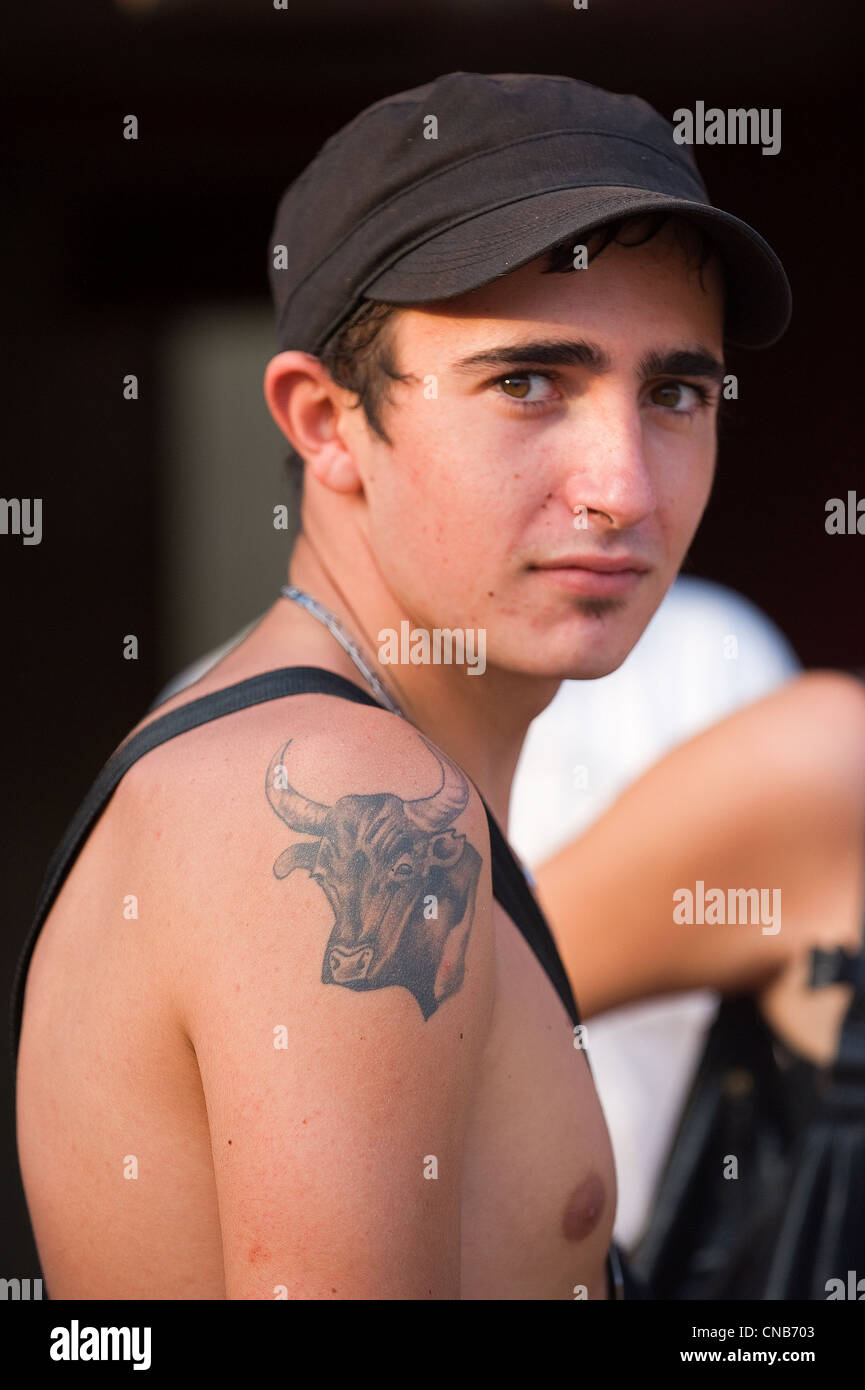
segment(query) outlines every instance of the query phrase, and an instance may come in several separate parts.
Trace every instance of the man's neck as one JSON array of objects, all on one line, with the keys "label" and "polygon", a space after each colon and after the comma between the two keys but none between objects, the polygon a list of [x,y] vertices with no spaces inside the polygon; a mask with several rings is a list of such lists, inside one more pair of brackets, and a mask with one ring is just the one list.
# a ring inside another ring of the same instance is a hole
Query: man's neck
[{"label": "man's neck", "polygon": [[[350,579],[320,559],[319,553],[302,534],[296,543],[289,568],[289,583],[308,593],[335,614],[407,719],[417,726],[464,768],[488,803],[503,831],[507,830],[510,789],[525,735],[533,718],[549,703],[560,683],[559,678],[539,679],[507,671],[490,664],[472,674],[472,666],[434,659],[447,651],[445,643],[437,648],[430,633],[430,661],[405,661],[407,635],[418,626],[403,612],[375,568],[364,545],[352,559]],[[361,674],[333,637],[322,628],[335,653],[331,666],[357,680]],[[395,634],[397,662],[379,660],[379,633],[386,629]],[[308,623],[316,624],[315,618],[305,614]]]}]

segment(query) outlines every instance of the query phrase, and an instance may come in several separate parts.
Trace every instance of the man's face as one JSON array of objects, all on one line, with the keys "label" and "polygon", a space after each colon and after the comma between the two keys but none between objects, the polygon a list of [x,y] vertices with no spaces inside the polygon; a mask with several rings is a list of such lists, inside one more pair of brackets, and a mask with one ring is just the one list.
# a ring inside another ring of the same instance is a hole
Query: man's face
[{"label": "man's face", "polygon": [[485,628],[487,664],[537,676],[592,679],[616,669],[639,638],[680,568],[709,496],[714,469],[723,330],[722,285],[715,261],[697,272],[669,225],[642,246],[611,244],[582,271],[546,275],[539,260],[486,287],[437,305],[401,311],[395,326],[395,361],[410,380],[394,385],[384,421],[391,445],[355,427],[352,442],[366,497],[365,528],[383,578],[416,627]]}]

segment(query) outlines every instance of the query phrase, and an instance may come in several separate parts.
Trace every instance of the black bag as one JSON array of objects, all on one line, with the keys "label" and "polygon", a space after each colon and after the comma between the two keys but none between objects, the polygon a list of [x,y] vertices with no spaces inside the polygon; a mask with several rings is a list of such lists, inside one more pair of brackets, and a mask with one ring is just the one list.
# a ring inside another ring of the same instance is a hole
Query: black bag
[{"label": "black bag", "polygon": [[713,1025],[658,1188],[648,1228],[629,1258],[650,1299],[865,1299],[865,950],[856,956],[815,950],[811,955],[811,988],[843,980],[855,988],[843,1022],[837,1056],[829,1067],[821,1068],[790,1052],[773,1034],[751,995],[725,997]]}]

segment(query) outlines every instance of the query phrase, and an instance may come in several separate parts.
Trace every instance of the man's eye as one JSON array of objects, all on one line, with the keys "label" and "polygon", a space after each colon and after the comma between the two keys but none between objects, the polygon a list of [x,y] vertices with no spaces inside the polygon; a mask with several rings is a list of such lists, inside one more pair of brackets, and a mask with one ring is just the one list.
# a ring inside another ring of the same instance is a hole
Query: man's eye
[{"label": "man's eye", "polygon": [[667,382],[654,386],[648,394],[652,403],[678,413],[686,413],[707,402],[708,394],[704,388],[682,382]]},{"label": "man's eye", "polygon": [[498,378],[494,383],[509,400],[524,402],[528,404],[540,404],[556,398],[551,389],[552,378],[545,373],[535,372],[527,372],[519,374],[511,374]]}]

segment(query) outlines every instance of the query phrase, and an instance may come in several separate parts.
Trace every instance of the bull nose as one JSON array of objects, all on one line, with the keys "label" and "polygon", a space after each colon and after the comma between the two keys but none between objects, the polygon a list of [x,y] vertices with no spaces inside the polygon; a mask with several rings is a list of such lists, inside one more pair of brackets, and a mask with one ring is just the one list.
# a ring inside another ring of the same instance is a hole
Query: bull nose
[{"label": "bull nose", "polygon": [[369,945],[353,951],[348,951],[338,947],[332,947],[328,957],[332,976],[335,982],[344,983],[365,977],[372,962],[373,950]]}]

